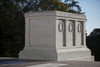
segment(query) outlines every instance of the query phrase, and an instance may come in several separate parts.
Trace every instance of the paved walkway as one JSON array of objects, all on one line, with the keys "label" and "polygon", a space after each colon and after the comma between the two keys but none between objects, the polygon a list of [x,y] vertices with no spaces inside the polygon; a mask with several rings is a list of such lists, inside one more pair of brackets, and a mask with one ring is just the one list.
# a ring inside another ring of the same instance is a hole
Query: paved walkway
[{"label": "paved walkway", "polygon": [[2,59],[4,58],[1,59],[0,57],[0,67],[100,67],[100,62],[88,61],[33,61],[25,60],[21,60],[14,58],[8,58],[10,59],[6,58]]}]

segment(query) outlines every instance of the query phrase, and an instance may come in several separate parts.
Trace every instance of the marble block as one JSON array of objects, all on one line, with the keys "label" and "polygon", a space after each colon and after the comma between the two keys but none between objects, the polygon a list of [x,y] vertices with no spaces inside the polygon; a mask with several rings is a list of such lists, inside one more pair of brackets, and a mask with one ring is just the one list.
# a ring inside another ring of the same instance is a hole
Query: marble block
[{"label": "marble block", "polygon": [[85,30],[86,16],[81,14],[77,14],[65,12],[59,11],[43,11],[39,12],[31,12],[25,13],[25,46],[23,50],[19,53],[19,58],[22,59],[40,60],[55,60],[59,61],[70,60],[78,60],[76,59],[83,60],[91,60],[91,55],[90,51],[86,46],[86,35]]}]

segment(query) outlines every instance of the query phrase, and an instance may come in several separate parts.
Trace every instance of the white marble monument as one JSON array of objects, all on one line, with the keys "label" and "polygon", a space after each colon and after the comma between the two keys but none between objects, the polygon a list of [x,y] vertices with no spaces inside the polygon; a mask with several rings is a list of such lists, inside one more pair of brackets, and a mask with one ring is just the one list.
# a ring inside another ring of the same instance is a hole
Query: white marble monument
[{"label": "white marble monument", "polygon": [[56,11],[43,11],[41,12],[31,12],[25,13],[25,46],[23,50],[19,53],[19,58],[22,59],[40,60],[55,60],[59,61],[70,60],[90,60],[91,58],[90,50],[86,48],[86,35],[85,30],[86,16],[81,14],[75,14],[66,12]]}]

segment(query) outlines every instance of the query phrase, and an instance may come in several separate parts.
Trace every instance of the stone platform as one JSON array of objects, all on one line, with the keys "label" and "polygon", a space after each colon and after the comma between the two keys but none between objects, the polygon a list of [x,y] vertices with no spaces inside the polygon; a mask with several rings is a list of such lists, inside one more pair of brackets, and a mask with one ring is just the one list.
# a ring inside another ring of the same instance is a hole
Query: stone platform
[{"label": "stone platform", "polygon": [[[83,60],[88,61],[93,61],[92,57],[90,55],[90,51],[86,48],[66,48],[68,49],[63,49],[57,50],[57,53],[54,53],[54,50],[53,52],[47,51],[49,50],[42,52],[42,51],[40,48],[41,51],[31,50],[32,51],[28,50],[23,50],[25,51],[21,52],[26,54],[19,57],[22,59],[26,59],[35,60],[55,60],[60,61],[73,60],[78,60],[85,61]],[[36,52],[35,53],[35,51],[36,51]],[[21,54],[21,53],[20,52],[20,54]],[[29,57],[28,58],[28,56],[29,56]]]},{"label": "stone platform", "polygon": [[66,60],[64,61],[69,60],[78,60],[85,61],[83,60],[88,61],[92,61],[92,58],[90,56],[90,51],[86,48],[72,48],[74,49],[69,48],[71,49],[66,49],[58,50],[57,54],[58,52],[58,61],[61,60],[59,61],[64,60],[62,61]]},{"label": "stone platform", "polygon": [[[29,60],[19,60],[19,59],[15,59],[15,60],[14,59],[13,60],[12,59],[9,59],[9,61],[7,60],[7,58],[5,59],[0,58],[0,63],[2,63],[2,64],[0,64],[0,67],[100,67],[100,62],[94,62],[94,61],[78,61],[76,60],[76,61],[73,61],[71,60],[70,61],[68,60],[68,61],[36,61],[34,60],[33,61],[31,60],[30,62]],[[9,64],[5,64],[5,62]],[[5,60],[5,62],[4,61]],[[16,61],[17,60],[17,61]],[[14,61],[14,62],[13,61]],[[15,63],[16,62],[16,63]]]}]

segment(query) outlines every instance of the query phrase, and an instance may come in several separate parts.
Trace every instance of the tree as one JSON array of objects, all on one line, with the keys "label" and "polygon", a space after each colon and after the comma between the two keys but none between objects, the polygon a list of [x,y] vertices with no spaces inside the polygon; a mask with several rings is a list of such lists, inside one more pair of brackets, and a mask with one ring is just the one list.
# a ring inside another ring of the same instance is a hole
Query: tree
[{"label": "tree", "polygon": [[100,62],[100,29],[95,29],[89,34],[91,35],[87,36],[87,46],[91,51],[92,55],[96,56],[95,57],[95,60],[99,60]]},{"label": "tree", "polygon": [[[25,23],[24,19],[25,21],[24,14],[25,12],[36,11],[45,11],[54,10],[58,10],[68,12],[66,11],[71,12],[73,11],[75,13],[79,13],[79,11],[77,12],[77,9],[76,11],[74,10],[70,11],[72,10],[69,10],[69,8],[71,4],[67,3],[64,3],[60,0],[0,0],[0,56],[10,56],[17,57],[19,52],[23,49],[24,45],[25,28],[24,25],[25,27]],[[76,3],[73,5],[71,6],[74,6],[76,5]]]},{"label": "tree", "polygon": [[48,11],[49,10],[58,10],[67,12],[67,6],[62,2],[58,0],[40,0],[39,5],[38,5],[40,9],[40,10],[44,11],[44,10]]},{"label": "tree", "polygon": [[18,4],[14,4],[14,3],[8,0],[0,0],[0,56],[18,56],[19,51],[23,49],[24,43],[24,16],[20,10]]},{"label": "tree", "polygon": [[81,13],[81,8],[78,4],[79,2],[78,1],[70,0],[65,0],[65,4],[66,4],[68,8],[68,12],[76,13],[80,14],[78,13]]}]

